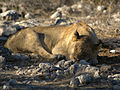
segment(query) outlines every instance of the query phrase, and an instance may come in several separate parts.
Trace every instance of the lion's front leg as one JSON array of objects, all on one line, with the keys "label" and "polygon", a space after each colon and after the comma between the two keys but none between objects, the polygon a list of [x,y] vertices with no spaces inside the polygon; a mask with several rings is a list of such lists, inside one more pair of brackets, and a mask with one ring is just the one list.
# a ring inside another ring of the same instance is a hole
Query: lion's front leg
[{"label": "lion's front leg", "polygon": [[65,59],[65,56],[60,54],[52,54],[48,52],[42,47],[40,47],[42,46],[38,47],[37,51],[39,55],[40,55],[44,58],[45,58],[52,60],[50,59],[54,60],[52,59],[59,60]]},{"label": "lion's front leg", "polygon": [[52,50],[52,54],[54,55],[54,59],[55,58],[58,60],[66,59],[66,53],[65,55],[66,52],[64,48],[64,47],[61,46],[59,42]]}]

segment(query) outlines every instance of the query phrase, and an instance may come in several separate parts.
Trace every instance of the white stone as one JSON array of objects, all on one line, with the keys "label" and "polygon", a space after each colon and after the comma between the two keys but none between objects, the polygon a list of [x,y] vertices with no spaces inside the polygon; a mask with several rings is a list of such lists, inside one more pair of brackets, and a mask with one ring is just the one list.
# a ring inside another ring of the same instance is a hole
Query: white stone
[{"label": "white stone", "polygon": [[2,36],[3,32],[4,32],[2,28],[0,28],[0,36]]},{"label": "white stone", "polygon": [[2,89],[3,87],[3,90],[11,90],[11,87],[8,82],[7,84],[3,85]]},{"label": "white stone", "polygon": [[29,19],[34,18],[34,15],[30,13],[27,13],[25,16],[26,19]]},{"label": "white stone", "polygon": [[116,53],[116,50],[110,50],[110,53]]},{"label": "white stone", "polygon": [[97,6],[97,10],[100,11],[102,11],[104,8],[104,6]]},{"label": "white stone", "polygon": [[86,84],[92,82],[92,77],[91,76],[87,74],[82,74],[84,75],[81,75],[77,77],[79,80],[80,84]]},{"label": "white stone", "polygon": [[2,67],[3,66],[5,62],[5,58],[2,56],[0,56],[0,67]]},{"label": "white stone", "polygon": [[45,69],[49,69],[52,65],[49,63],[40,63],[39,66],[39,68]]},{"label": "white stone", "polygon": [[58,18],[62,18],[62,14],[61,11],[57,11],[51,15],[50,18],[53,19]]},{"label": "white stone", "polygon": [[[8,11],[1,13],[0,16],[4,19],[5,18],[12,20],[20,19],[19,18],[19,17],[18,13],[14,10],[8,10]],[[9,18],[7,18],[7,17],[8,17]]]}]

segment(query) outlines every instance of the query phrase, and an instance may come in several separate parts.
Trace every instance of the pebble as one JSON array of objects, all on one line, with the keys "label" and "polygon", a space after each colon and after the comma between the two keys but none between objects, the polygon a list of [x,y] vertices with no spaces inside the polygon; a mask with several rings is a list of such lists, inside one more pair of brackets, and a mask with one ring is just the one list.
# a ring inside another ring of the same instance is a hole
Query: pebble
[{"label": "pebble", "polygon": [[77,77],[78,78],[81,85],[83,84],[87,84],[91,82],[92,82],[93,79],[91,78],[93,77],[87,74],[83,74]]},{"label": "pebble", "polygon": [[113,88],[113,90],[120,90],[120,85],[114,85]]},{"label": "pebble", "polygon": [[56,73],[58,76],[63,76],[64,74],[61,70],[57,70]]},{"label": "pebble", "polygon": [[87,63],[86,60],[80,60],[79,64],[80,62],[80,64],[89,65],[88,61]]},{"label": "pebble", "polygon": [[4,57],[2,56],[0,56],[0,67],[2,67],[5,63],[6,62]]},{"label": "pebble", "polygon": [[27,13],[25,16],[26,19],[30,19],[34,18],[34,15],[31,13]]},{"label": "pebble", "polygon": [[70,81],[70,86],[73,87],[78,87],[80,83],[78,78],[76,78]]},{"label": "pebble", "polygon": [[24,60],[22,61],[27,60],[29,59],[29,56],[23,54],[17,53],[12,53],[12,57],[17,60]]},{"label": "pebble", "polygon": [[14,69],[17,69],[15,70],[19,69],[18,66],[14,66]]},{"label": "pebble", "polygon": [[71,74],[75,74],[78,68],[78,64],[74,64],[72,65],[68,68],[70,73]]},{"label": "pebble", "polygon": [[2,89],[5,90],[11,90],[11,86],[8,84],[4,84],[6,85],[3,85]]},{"label": "pebble", "polygon": [[110,50],[110,53],[119,54],[120,54],[120,50]]},{"label": "pebble", "polygon": [[103,71],[101,72],[105,71],[104,72],[110,70],[112,67],[109,65],[107,65],[103,64],[102,66],[101,64],[100,71]]},{"label": "pebble", "polygon": [[116,50],[110,50],[110,53],[116,53]]},{"label": "pebble", "polygon": [[65,61],[64,64],[64,68],[69,68],[74,62],[71,60],[67,60],[69,61]]},{"label": "pebble", "polygon": [[[6,37],[0,37],[0,40],[5,41],[9,38]],[[0,34],[0,36],[1,36],[1,35]]]},{"label": "pebble", "polygon": [[62,60],[58,62],[55,66],[59,68],[64,68],[64,66],[65,60]]},{"label": "pebble", "polygon": [[15,79],[10,79],[8,83],[10,84],[8,85],[16,85],[17,83]]}]

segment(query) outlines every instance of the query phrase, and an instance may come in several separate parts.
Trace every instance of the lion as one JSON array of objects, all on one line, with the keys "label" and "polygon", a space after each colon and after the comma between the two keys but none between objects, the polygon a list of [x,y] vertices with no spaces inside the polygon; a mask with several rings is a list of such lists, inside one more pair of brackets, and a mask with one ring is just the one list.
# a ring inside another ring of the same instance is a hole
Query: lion
[{"label": "lion", "polygon": [[83,59],[88,61],[94,64],[98,63],[97,57],[99,44],[99,40],[96,35],[93,28],[86,24],[81,22],[77,22],[70,25],[56,26],[48,26],[46,27],[38,26],[21,30],[10,37],[9,38],[5,44],[5,48],[6,47],[11,50],[15,53],[32,53],[37,54],[41,56],[50,60],[55,58],[58,59],[64,59],[77,61]]}]

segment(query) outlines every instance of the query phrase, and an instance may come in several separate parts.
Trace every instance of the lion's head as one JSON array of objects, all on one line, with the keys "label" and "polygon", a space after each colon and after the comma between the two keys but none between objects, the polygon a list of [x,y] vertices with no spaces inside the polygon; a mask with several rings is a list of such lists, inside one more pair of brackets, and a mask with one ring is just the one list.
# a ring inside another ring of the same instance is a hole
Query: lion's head
[{"label": "lion's head", "polygon": [[91,61],[89,62],[93,64],[94,64],[98,63],[97,58],[98,51],[100,44],[100,39],[99,41],[93,29],[89,26],[85,24],[78,23],[77,26],[76,30],[73,35],[71,45],[72,51],[71,58],[73,58],[75,60],[79,60],[83,59]]}]

